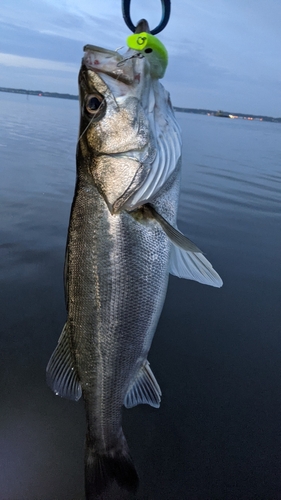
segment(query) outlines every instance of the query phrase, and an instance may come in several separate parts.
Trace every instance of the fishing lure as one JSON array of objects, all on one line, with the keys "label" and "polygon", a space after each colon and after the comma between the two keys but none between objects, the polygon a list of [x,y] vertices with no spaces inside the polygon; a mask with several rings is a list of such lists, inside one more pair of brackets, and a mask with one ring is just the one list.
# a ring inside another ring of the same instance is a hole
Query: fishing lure
[{"label": "fishing lure", "polygon": [[162,42],[158,38],[151,34],[144,32],[131,35],[127,38],[127,44],[129,48],[135,50],[142,56],[148,59],[151,69],[151,76],[158,79],[163,77],[168,64],[168,54],[166,49]]}]

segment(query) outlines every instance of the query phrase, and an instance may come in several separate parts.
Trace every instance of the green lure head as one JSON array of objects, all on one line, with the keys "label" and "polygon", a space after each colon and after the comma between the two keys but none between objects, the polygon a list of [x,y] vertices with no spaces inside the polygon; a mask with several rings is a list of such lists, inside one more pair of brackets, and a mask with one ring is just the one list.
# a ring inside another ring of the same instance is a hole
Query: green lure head
[{"label": "green lure head", "polygon": [[136,34],[130,35],[127,39],[127,44],[129,48],[137,51],[145,57],[149,61],[151,69],[151,76],[158,79],[163,78],[168,62],[168,55],[167,51],[165,47],[160,40],[150,33],[143,32]]}]

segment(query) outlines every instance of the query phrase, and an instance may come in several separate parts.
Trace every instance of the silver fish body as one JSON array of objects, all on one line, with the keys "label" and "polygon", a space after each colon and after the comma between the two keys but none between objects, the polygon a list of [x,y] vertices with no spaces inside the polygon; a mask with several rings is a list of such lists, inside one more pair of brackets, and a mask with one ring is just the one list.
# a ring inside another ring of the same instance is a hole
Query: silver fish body
[{"label": "silver fish body", "polygon": [[[189,241],[184,251],[180,247],[184,238],[179,232],[179,243],[175,243],[173,231],[176,224],[181,156],[181,139],[168,94],[157,80],[150,78],[149,63],[143,58],[133,57],[120,66],[120,54],[89,46],[83,60],[79,78],[81,113],[80,133],[77,150],[77,179],[69,226],[65,266],[65,283],[68,317],[57,347],[50,360],[47,369],[47,382],[58,395],[78,400],[82,393],[85,404],[87,421],[85,464],[85,484],[87,500],[98,498],[114,479],[122,487],[133,490],[137,487],[138,479],[122,429],[121,414],[122,406],[131,407],[145,402],[157,408],[160,404],[161,390],[150,368],[147,358],[153,337],[165,299],[171,263],[174,246],[181,255],[188,254],[204,282],[220,287],[220,279],[206,260]],[[174,274],[185,273],[186,263],[179,259],[174,268]]]},{"label": "silver fish body", "polygon": [[[133,387],[142,370],[146,368],[148,354],[165,298],[168,281],[170,244],[160,227],[153,221],[149,224],[142,224],[125,212],[112,216],[103,200],[95,188],[80,185],[74,204],[70,228],[68,248],[68,279],[69,301],[68,321],[78,376],[82,389],[85,404],[88,429],[87,438],[87,460],[91,463],[91,456],[125,455],[129,461],[126,442],[123,435],[121,423],[121,409],[124,401],[128,407],[141,402],[147,402],[155,407],[159,406],[161,393],[157,383],[153,383],[142,398],[132,393],[139,390]],[[159,206],[170,198],[171,192],[163,193],[159,202]],[[171,191],[176,190],[176,178],[171,185]],[[96,485],[97,492],[102,491],[102,485]]]}]

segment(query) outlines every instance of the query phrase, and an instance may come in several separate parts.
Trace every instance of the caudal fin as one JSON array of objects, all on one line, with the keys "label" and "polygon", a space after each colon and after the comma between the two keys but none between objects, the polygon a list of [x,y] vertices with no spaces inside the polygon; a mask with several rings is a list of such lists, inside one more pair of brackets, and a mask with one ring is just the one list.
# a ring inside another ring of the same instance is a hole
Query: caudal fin
[{"label": "caudal fin", "polygon": [[120,487],[126,489],[127,491],[135,493],[138,487],[139,479],[131,457],[129,453],[126,441],[122,442],[122,449],[111,450],[107,453],[96,453],[88,438],[86,441],[85,460],[85,490],[86,500],[95,500],[108,490],[113,482],[115,480]]}]

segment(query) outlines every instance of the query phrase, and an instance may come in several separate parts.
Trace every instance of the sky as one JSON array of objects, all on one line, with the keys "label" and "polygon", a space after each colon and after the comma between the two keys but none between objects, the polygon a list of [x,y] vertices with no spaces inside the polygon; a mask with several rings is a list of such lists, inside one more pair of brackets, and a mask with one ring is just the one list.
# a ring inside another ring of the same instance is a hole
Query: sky
[{"label": "sky", "polygon": [[[158,36],[168,49],[169,63],[163,83],[170,93],[173,104],[177,106],[267,115],[281,118],[281,2],[274,0],[171,0],[171,16],[168,25]],[[77,94],[77,76],[83,53],[83,46],[87,44],[97,45],[113,50],[126,44],[126,39],[131,33],[123,21],[120,0],[1,0],[0,19],[0,86],[54,92]],[[151,29],[157,25],[161,17],[161,0],[131,0],[131,16],[135,25],[140,18],[147,18]]]}]

